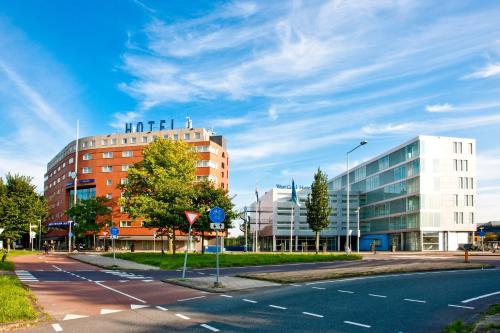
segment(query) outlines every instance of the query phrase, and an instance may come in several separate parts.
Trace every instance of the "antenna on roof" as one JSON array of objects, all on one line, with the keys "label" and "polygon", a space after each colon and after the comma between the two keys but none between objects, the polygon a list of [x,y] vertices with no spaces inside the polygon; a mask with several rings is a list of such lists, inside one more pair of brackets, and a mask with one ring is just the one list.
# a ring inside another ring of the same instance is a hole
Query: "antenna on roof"
[{"label": "antenna on roof", "polygon": [[192,129],[193,127],[192,123],[192,119],[190,117],[186,117],[186,128],[188,129]]}]

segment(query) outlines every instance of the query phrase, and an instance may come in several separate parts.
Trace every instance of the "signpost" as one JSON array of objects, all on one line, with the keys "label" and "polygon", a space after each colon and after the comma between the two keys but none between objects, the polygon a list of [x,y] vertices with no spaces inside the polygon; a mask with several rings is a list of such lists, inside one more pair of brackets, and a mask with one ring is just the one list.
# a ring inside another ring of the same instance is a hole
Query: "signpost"
[{"label": "signpost", "polygon": [[112,239],[113,255],[114,266],[116,266],[115,246],[115,239],[117,239],[119,234],[119,230],[117,227],[113,226],[114,227],[111,227],[109,231],[110,231],[111,239]]},{"label": "signpost", "polygon": [[157,232],[153,233],[153,252],[156,252],[156,248],[155,246],[157,234],[155,233]]},{"label": "signpost", "polygon": [[185,255],[182,276],[183,280],[185,277],[185,275],[187,263],[188,249],[190,248],[191,244],[191,228],[194,223],[198,218],[200,215],[199,213],[190,211],[185,211],[185,214],[189,224],[188,239],[188,244],[185,248]]},{"label": "signpost", "polygon": [[211,229],[215,229],[216,233],[216,281],[214,284],[215,287],[219,287],[219,255],[220,247],[219,240],[218,231],[224,229],[224,224],[223,222],[225,218],[225,213],[223,209],[217,206],[212,208],[209,213],[209,217],[212,222],[210,225]]}]

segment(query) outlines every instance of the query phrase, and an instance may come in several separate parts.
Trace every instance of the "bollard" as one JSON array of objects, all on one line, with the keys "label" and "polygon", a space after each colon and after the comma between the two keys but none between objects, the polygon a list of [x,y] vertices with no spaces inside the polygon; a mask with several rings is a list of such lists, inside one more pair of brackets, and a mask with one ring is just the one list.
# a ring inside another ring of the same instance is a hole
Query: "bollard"
[{"label": "bollard", "polygon": [[469,255],[468,250],[465,250],[464,257],[464,262],[467,263],[469,262],[469,258],[468,260]]}]

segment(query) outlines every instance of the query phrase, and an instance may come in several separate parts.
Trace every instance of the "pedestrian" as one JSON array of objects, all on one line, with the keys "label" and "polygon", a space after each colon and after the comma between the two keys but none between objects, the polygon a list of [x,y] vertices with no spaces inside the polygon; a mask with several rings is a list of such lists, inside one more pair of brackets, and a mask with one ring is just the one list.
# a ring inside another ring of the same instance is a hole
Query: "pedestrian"
[{"label": "pedestrian", "polygon": [[44,250],[45,254],[48,254],[49,249],[47,241],[45,241],[44,244]]},{"label": "pedestrian", "polygon": [[135,252],[135,243],[132,243],[130,247],[130,249],[132,253]]},{"label": "pedestrian", "polygon": [[376,254],[376,248],[375,241],[372,241],[370,245],[371,251],[372,252],[374,253],[372,254]]}]

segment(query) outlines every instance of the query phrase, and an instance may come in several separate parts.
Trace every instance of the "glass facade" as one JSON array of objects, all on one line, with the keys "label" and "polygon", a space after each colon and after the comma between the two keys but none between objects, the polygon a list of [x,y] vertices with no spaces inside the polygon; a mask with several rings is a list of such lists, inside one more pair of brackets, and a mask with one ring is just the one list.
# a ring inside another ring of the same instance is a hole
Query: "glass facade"
[{"label": "glass facade", "polygon": [[[96,189],[95,187],[92,187],[88,188],[82,188],[77,189],[77,201],[90,199],[96,197]],[[70,190],[69,193],[69,207],[70,209],[73,205],[74,190]]]}]

